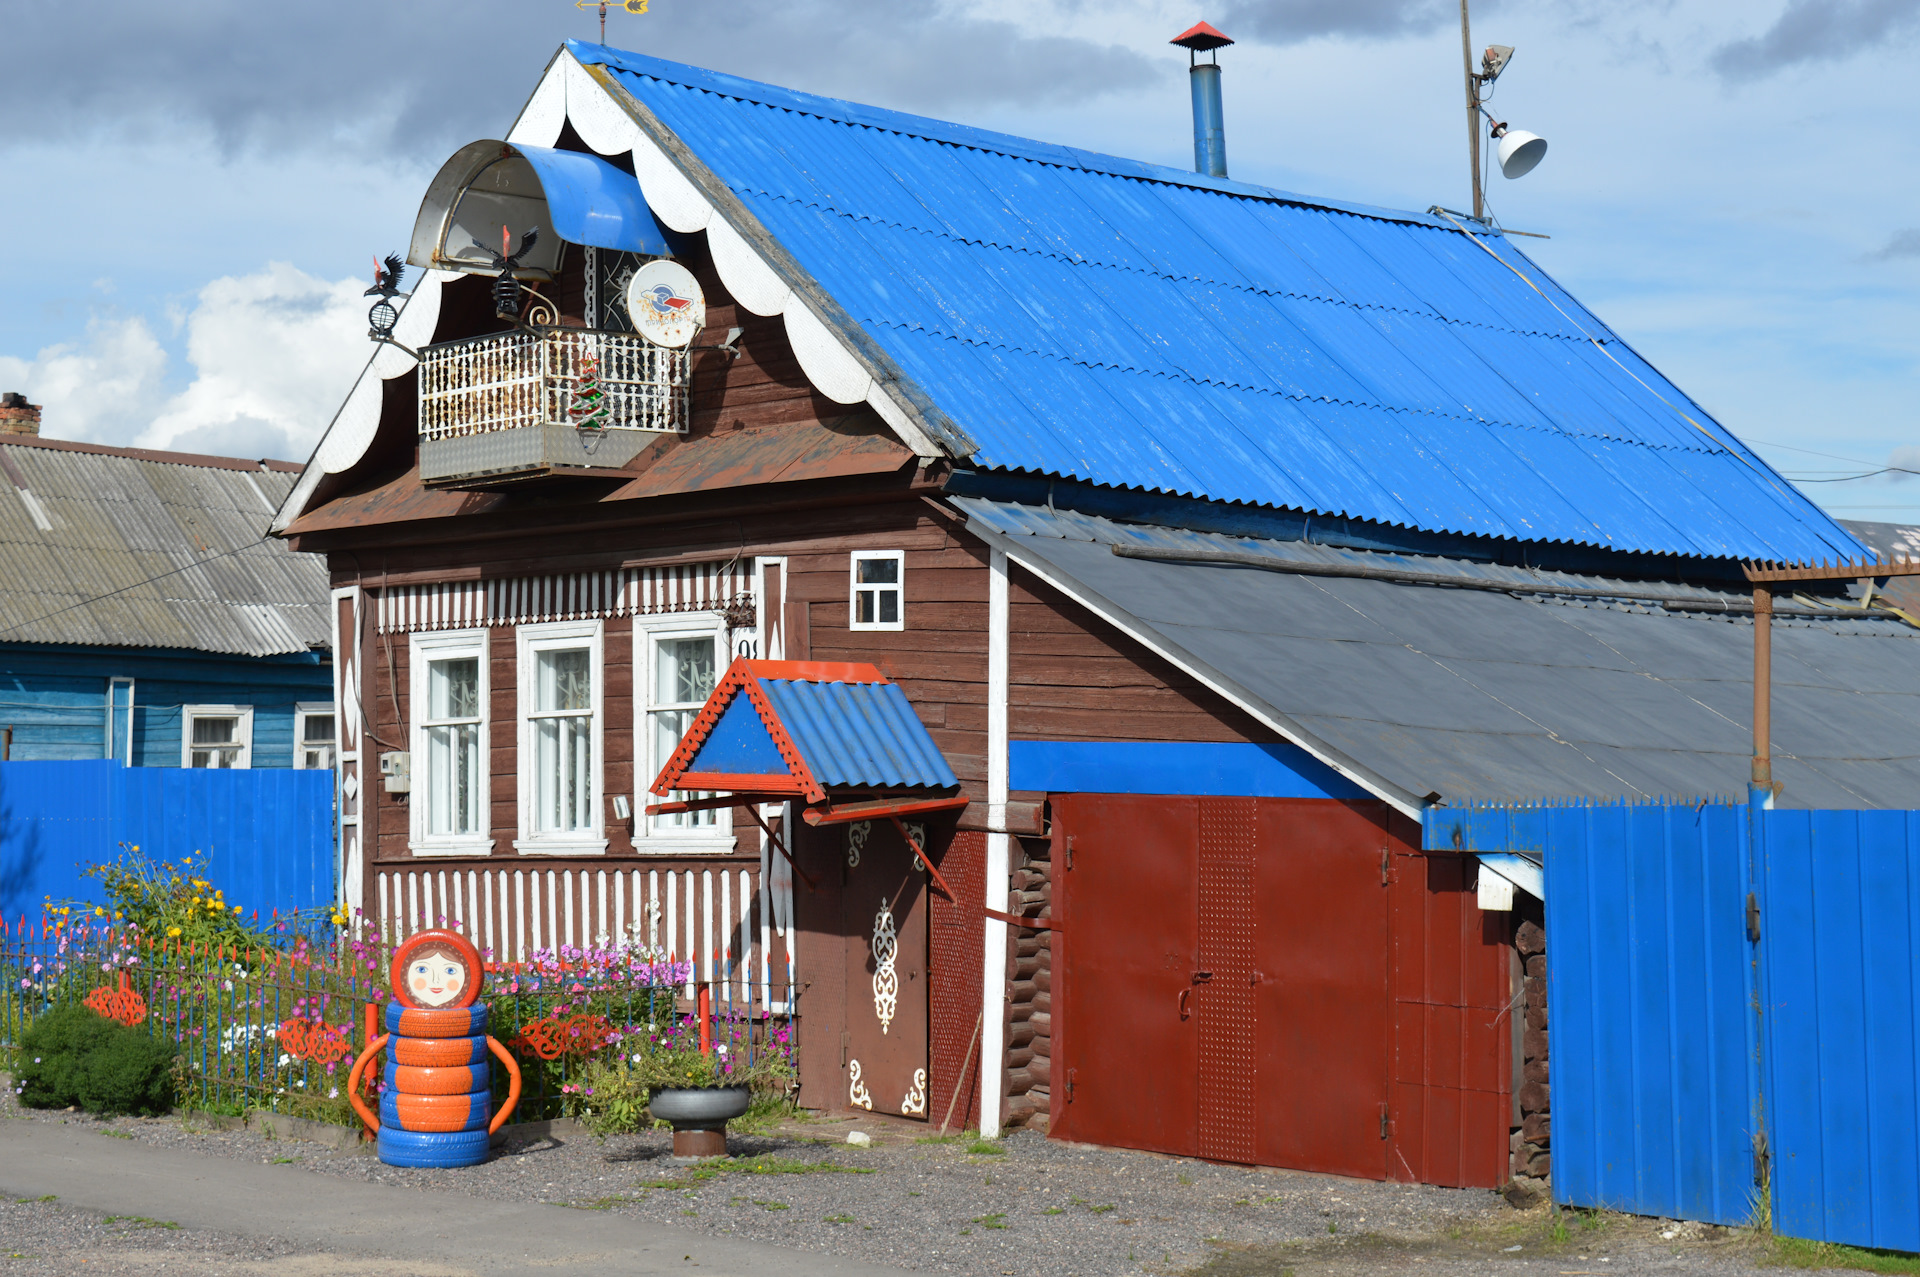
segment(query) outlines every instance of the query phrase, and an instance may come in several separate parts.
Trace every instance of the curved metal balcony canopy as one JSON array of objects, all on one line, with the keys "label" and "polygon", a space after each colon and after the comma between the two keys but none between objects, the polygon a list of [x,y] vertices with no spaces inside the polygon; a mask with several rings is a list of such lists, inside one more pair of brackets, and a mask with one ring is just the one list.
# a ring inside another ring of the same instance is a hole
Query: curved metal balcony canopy
[{"label": "curved metal balcony canopy", "polygon": [[492,257],[474,241],[498,248],[503,225],[510,231],[516,248],[526,230],[537,228],[541,236],[517,273],[521,278],[550,279],[559,266],[563,242],[653,256],[672,256],[665,232],[646,204],[635,178],[600,156],[482,139],[461,148],[443,165],[430,184],[415,223],[407,261],[418,267],[492,274]]}]

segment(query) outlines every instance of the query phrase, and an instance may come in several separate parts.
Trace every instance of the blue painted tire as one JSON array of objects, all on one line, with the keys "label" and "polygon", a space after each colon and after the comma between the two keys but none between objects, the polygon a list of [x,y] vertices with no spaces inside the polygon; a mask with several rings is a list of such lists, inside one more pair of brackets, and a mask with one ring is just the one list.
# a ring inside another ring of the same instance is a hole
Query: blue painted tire
[{"label": "blue painted tire", "polygon": [[491,1093],[482,1091],[463,1095],[428,1096],[408,1095],[389,1089],[381,1095],[380,1114],[382,1127],[417,1133],[459,1133],[486,1129],[491,1119]]},{"label": "blue painted tire", "polygon": [[468,1007],[423,1009],[406,1007],[397,1002],[388,1002],[383,1018],[386,1032],[400,1036],[440,1038],[480,1036],[486,1034],[487,1008],[484,1003]]},{"label": "blue painted tire", "polygon": [[480,1164],[488,1160],[489,1134],[485,1129],[455,1133],[428,1133],[397,1130],[383,1125],[379,1133],[377,1149],[380,1161],[392,1166],[434,1168],[461,1167]]}]

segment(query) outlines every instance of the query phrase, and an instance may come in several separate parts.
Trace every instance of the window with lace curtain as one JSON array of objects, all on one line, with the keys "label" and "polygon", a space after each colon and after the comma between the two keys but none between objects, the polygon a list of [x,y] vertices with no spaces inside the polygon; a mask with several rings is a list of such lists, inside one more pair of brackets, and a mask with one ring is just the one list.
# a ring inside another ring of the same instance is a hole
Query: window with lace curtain
[{"label": "window with lace curtain", "polygon": [[486,855],[492,850],[488,757],[489,664],[487,631],[477,629],[416,634],[410,640],[409,686],[413,783],[409,798],[409,845],[415,855]]},{"label": "window with lace curtain", "polygon": [[602,810],[602,626],[599,620],[523,626],[519,628],[520,786],[520,836],[515,845],[521,851],[554,854],[598,854],[607,848]]},{"label": "window with lace curtain", "polygon": [[[636,740],[639,744],[636,772],[636,809],[644,814],[645,804],[663,801],[647,788],[669,760],[728,665],[727,622],[721,613],[680,613],[635,618],[634,648],[636,663]],[[634,844],[638,851],[654,853],[726,853],[735,848],[730,809],[713,810],[640,817],[636,820]],[[675,800],[701,799],[712,795],[687,791],[673,794]]]}]

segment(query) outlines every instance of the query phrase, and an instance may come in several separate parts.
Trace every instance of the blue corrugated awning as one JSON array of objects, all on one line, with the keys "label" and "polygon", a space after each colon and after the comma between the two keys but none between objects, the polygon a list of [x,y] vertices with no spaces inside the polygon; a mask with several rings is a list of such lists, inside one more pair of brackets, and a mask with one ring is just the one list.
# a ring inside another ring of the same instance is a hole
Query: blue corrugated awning
[{"label": "blue corrugated awning", "polygon": [[956,789],[959,781],[901,690],[870,664],[814,662],[756,661],[740,659],[724,675],[651,788],[656,795],[688,790],[802,797],[817,804],[831,792],[894,795],[929,794]]},{"label": "blue corrugated awning", "polygon": [[671,255],[664,228],[659,225],[631,176],[597,155],[529,146],[516,146],[537,173],[547,201],[553,230],[563,239],[578,244],[655,256]]}]

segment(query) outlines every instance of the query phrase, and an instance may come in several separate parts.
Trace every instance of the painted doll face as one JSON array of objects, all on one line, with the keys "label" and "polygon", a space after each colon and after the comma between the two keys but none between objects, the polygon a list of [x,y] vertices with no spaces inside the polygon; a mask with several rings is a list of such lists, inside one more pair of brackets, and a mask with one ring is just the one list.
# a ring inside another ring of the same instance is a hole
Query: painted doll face
[{"label": "painted doll face", "polygon": [[408,990],[416,1004],[425,1007],[441,1007],[454,1002],[460,995],[468,978],[464,959],[444,948],[430,948],[412,956],[408,963],[406,975]]}]

